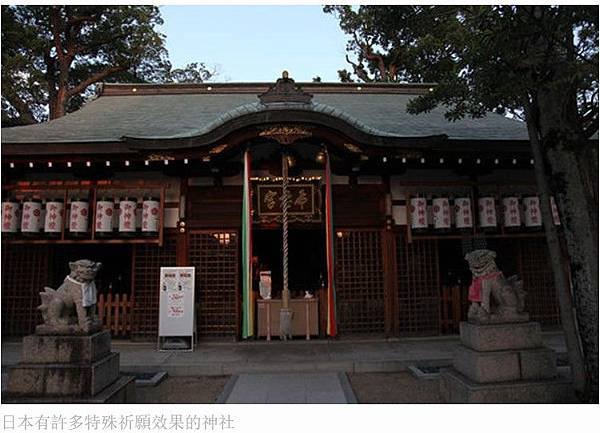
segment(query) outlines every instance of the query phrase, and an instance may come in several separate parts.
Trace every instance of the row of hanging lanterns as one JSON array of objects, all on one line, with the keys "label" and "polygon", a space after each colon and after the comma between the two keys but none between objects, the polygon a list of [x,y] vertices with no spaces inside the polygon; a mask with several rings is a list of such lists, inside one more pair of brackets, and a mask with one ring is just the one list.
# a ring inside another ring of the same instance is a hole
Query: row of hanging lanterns
[{"label": "row of hanging lanterns", "polygon": [[[475,223],[474,212],[472,208],[470,197],[457,197],[452,200],[447,197],[435,197],[430,200],[424,197],[416,197],[410,198],[409,209],[411,229],[422,230],[432,227],[437,230],[449,230],[453,226],[457,229],[472,229]],[[496,229],[500,223],[506,228],[516,228],[520,227],[533,228],[541,227],[542,223],[539,197],[533,196],[520,197],[516,196],[508,196],[502,197],[498,204],[495,196],[482,196],[477,199],[477,212],[478,227],[486,229]],[[560,225],[559,215],[554,198],[551,196],[551,204],[553,220],[555,225]]]},{"label": "row of hanging lanterns", "polygon": [[[69,210],[65,212],[64,199],[46,199],[44,203],[40,198],[25,198],[22,203],[12,198],[5,199],[2,203],[2,233],[14,234],[19,231],[25,235],[38,235],[42,233],[52,237],[59,236],[62,230],[65,213],[67,224],[64,229],[72,236],[77,237],[87,236],[90,230],[90,204],[88,198],[71,197]],[[130,197],[122,197],[116,204],[114,199],[104,197],[96,201],[95,226],[95,233],[100,237],[110,237],[116,234],[124,236],[134,236],[139,232],[144,235],[151,236],[158,235],[160,224],[160,199],[148,195],[142,200],[141,208],[138,208],[138,199]]]}]

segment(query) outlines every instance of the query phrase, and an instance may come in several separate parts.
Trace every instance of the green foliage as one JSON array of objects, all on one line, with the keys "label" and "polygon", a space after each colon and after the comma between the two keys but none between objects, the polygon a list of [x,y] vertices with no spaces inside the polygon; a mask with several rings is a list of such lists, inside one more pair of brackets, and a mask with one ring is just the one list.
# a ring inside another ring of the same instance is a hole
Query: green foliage
[{"label": "green foliage", "polygon": [[212,74],[202,63],[193,63],[182,69],[172,70],[165,44],[165,38],[156,28],[163,23],[158,7],[152,6],[2,6],[2,125],[29,123],[62,116],[67,112],[75,110],[94,92],[94,84],[101,81],[118,82],[200,82],[209,79]]},{"label": "green foliage", "polygon": [[[537,91],[544,87],[569,89],[577,102],[580,129],[589,135],[598,125],[598,11],[596,6],[469,6],[462,7],[435,6],[325,6],[324,11],[339,17],[341,29],[351,36],[347,49],[357,60],[348,59],[358,80],[363,81],[390,81],[435,82],[434,91],[413,101],[408,109],[415,113],[427,111],[440,104],[446,105],[448,119],[457,119],[467,115],[477,117],[494,110],[501,113],[519,111],[531,103]],[[355,79],[346,71],[338,71],[343,82]]]},{"label": "green foliage", "polygon": [[209,70],[207,66],[203,63],[194,62],[187,65],[183,68],[172,69],[168,74],[167,79],[169,82],[182,83],[201,83],[210,79],[216,75],[216,69]]}]

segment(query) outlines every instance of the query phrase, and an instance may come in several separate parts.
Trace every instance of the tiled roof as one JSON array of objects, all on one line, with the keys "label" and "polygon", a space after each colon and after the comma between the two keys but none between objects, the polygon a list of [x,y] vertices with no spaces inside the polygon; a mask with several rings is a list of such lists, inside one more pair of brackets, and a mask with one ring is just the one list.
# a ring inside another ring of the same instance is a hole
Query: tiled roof
[{"label": "tiled roof", "polygon": [[403,92],[401,87],[397,92],[378,90],[391,88],[363,85],[367,91],[354,91],[358,86],[329,86],[328,91],[318,92],[318,85],[311,85],[308,91],[315,94],[311,104],[283,103],[263,105],[257,98],[259,92],[253,93],[241,83],[237,88],[243,91],[220,90],[217,84],[213,92],[187,92],[185,86],[172,86],[164,93],[149,92],[148,87],[142,92],[134,94],[123,92],[105,91],[106,95],[89,102],[81,109],[56,120],[35,125],[2,129],[2,144],[30,143],[115,142],[127,137],[159,139],[183,138],[201,136],[230,120],[254,113],[284,110],[305,110],[335,117],[368,134],[383,137],[415,138],[436,135],[445,135],[451,140],[502,140],[515,141],[528,140],[525,123],[493,113],[478,119],[466,118],[452,123],[444,118],[444,107],[418,115],[407,114],[406,105],[416,92]]}]

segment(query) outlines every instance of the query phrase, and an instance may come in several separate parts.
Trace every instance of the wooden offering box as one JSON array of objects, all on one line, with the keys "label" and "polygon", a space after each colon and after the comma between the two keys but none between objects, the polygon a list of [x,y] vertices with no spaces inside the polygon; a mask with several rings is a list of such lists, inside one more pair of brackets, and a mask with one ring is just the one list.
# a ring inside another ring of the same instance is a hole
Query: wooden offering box
[{"label": "wooden offering box", "polygon": [[[292,335],[297,336],[305,336],[307,340],[313,335],[318,335],[318,300],[315,298],[306,299],[304,298],[290,299],[290,307],[293,313],[292,322]],[[279,332],[280,312],[282,303],[281,299],[273,299],[269,300],[257,299],[258,331],[258,336],[270,340],[272,335],[278,336]]]}]

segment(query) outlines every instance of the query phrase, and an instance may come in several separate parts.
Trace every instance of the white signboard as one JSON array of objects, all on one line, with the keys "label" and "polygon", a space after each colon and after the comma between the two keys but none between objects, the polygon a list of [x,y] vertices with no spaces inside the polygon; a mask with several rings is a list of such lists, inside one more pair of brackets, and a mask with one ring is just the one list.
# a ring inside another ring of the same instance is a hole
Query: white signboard
[{"label": "white signboard", "polygon": [[160,291],[159,304],[159,350],[167,350],[167,345],[163,343],[164,337],[189,337],[189,345],[186,349],[193,350],[194,324],[195,316],[194,318],[195,267],[161,267],[159,293]]}]

